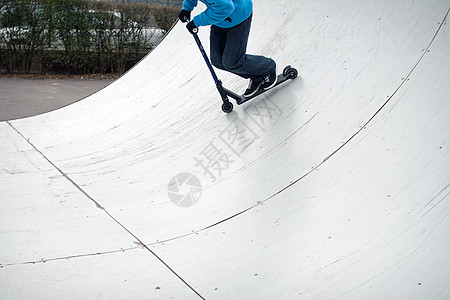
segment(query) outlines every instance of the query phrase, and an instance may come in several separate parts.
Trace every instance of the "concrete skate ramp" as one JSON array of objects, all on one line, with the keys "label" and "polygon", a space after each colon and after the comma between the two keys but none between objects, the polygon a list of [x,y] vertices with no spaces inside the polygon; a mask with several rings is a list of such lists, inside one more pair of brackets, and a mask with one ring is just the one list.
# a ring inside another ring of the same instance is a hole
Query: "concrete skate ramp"
[{"label": "concrete skate ramp", "polygon": [[[430,299],[448,299],[450,292],[450,31],[447,23],[450,1],[437,0],[407,1],[344,1],[256,0],[249,52],[274,57],[280,70],[289,63],[297,68],[300,77],[241,106],[227,116],[220,110],[221,100],[196,45],[183,24],[177,24],[160,46],[127,74],[103,90],[69,107],[33,118],[1,123],[0,178],[0,299]],[[229,73],[217,73],[226,87],[242,93],[247,82]],[[209,29],[201,28],[200,36],[207,48]]]}]

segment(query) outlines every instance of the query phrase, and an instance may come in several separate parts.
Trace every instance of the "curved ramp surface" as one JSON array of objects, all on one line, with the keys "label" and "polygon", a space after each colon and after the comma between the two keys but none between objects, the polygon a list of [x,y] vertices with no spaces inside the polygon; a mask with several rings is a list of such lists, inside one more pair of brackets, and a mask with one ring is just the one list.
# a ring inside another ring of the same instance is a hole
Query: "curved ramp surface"
[{"label": "curved ramp surface", "polygon": [[[220,98],[195,43],[182,24],[178,24],[150,55],[116,82],[84,100],[54,112],[23,120],[0,123],[0,299],[125,299],[299,299],[446,299],[450,294],[450,84],[450,33],[447,21],[450,2],[442,0],[400,1],[347,1],[255,0],[253,27],[248,52],[274,57],[280,70],[289,63],[298,69],[300,77],[237,108],[226,116],[220,109]],[[230,74],[218,72],[225,86],[236,91],[244,90],[247,82]],[[207,48],[208,29],[201,28],[200,37]]]}]

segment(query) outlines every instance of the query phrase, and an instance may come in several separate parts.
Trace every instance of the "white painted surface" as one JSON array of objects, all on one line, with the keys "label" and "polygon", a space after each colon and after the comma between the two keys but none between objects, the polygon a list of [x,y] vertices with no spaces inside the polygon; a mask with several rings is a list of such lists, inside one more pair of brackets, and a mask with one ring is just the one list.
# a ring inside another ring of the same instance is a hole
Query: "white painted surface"
[{"label": "white painted surface", "polygon": [[[449,29],[443,21],[450,7],[450,1],[340,1],[256,0],[249,52],[274,57],[280,70],[289,63],[299,69],[299,78],[242,106],[227,116],[220,109],[220,98],[194,42],[182,24],[178,24],[155,51],[119,80],[87,99],[53,113],[1,124],[0,223],[0,297],[25,298],[30,290],[38,298],[88,298],[203,297],[209,299],[272,299],[276,298],[345,299],[446,299],[450,294],[450,196],[450,142]],[[176,206],[167,195],[168,184],[175,175],[185,172],[198,177],[203,188],[198,202],[187,208]],[[240,92],[247,83],[231,74],[218,72],[226,87]],[[197,163],[216,153],[209,175]],[[124,289],[113,290],[126,274],[131,274]],[[200,36],[207,47],[208,30],[201,27]],[[197,292],[198,296],[166,267],[168,266]],[[99,263],[105,272],[88,272]],[[151,251],[143,249],[135,243],[144,242]],[[241,139],[234,139],[237,128]]]}]

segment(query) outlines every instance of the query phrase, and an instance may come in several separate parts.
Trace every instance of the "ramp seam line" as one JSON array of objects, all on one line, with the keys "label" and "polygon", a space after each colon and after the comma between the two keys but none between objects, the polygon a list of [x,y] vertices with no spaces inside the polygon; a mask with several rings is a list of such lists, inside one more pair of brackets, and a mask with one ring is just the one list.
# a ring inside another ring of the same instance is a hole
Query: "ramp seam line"
[{"label": "ramp seam line", "polygon": [[127,228],[122,224],[114,217],[92,197],[80,186],[71,178],[57,166],[46,156],[28,139],[8,121],[5,122],[15,131],[49,163],[68,181],[76,188],[86,197],[95,203],[98,208],[102,210],[117,224],[129,234],[137,241],[140,246],[146,249],[155,257],[167,268],[180,280],[188,287],[198,296],[202,299],[206,299],[198,292],[177,273],[161,258],[153,251],[133,233]]}]

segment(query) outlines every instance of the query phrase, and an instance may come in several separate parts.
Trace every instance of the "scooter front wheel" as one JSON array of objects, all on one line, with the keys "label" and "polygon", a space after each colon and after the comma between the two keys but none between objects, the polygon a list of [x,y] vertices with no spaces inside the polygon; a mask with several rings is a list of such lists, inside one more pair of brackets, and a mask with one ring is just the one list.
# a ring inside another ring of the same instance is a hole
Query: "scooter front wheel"
[{"label": "scooter front wheel", "polygon": [[233,104],[231,102],[227,101],[222,104],[222,108],[223,112],[228,113],[232,112],[233,110]]}]

